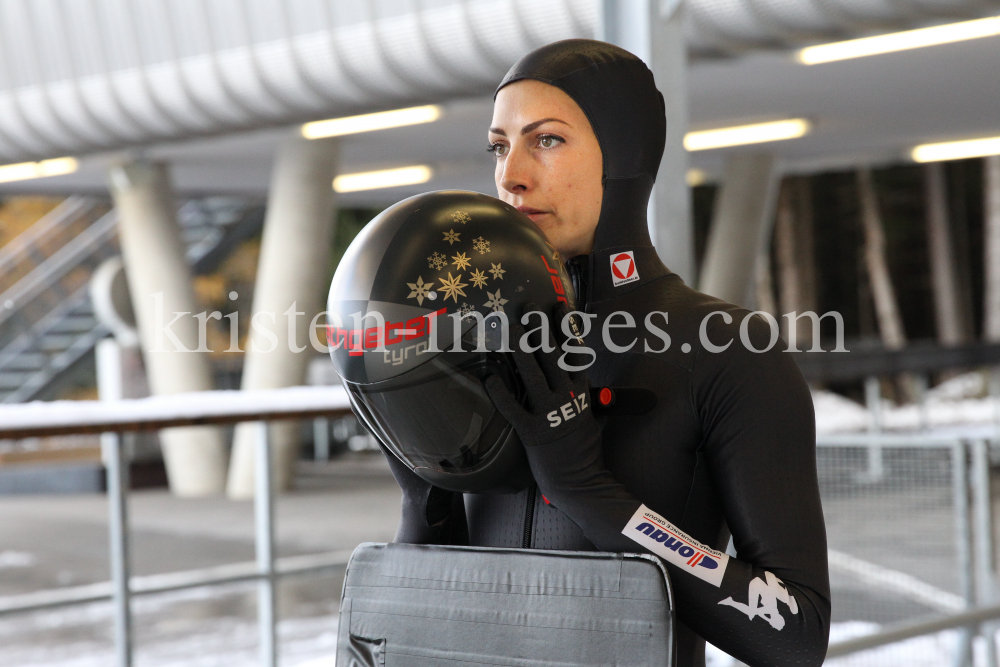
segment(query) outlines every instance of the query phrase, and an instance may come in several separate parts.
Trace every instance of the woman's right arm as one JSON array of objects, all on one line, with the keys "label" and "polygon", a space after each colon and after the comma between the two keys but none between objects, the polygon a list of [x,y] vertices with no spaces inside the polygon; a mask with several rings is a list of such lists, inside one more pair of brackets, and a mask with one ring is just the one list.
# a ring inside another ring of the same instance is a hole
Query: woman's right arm
[{"label": "woman's right arm", "polygon": [[416,544],[433,544],[468,545],[468,531],[462,494],[444,490],[434,486],[417,476],[394,455],[382,448],[392,473],[402,492],[401,519],[393,542]]}]

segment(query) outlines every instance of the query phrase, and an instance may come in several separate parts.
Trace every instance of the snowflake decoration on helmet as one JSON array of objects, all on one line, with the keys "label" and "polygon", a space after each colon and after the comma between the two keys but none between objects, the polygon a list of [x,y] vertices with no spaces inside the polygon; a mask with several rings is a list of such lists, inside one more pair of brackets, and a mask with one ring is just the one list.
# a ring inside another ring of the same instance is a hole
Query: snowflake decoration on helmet
[{"label": "snowflake decoration on helmet", "polygon": [[501,268],[501,263],[491,263],[492,267],[489,271],[493,275],[493,279],[496,280],[498,279],[503,280],[503,275],[506,271]]},{"label": "snowflake decoration on helmet", "polygon": [[458,223],[465,224],[471,220],[471,216],[467,212],[463,211],[457,211],[451,215],[453,220]]},{"label": "snowflake decoration on helmet", "polygon": [[458,270],[464,270],[470,266],[470,260],[465,253],[459,253],[452,257],[453,262]]},{"label": "snowflake decoration on helmet", "polygon": [[486,240],[481,236],[473,241],[473,246],[475,250],[483,254],[490,252],[490,242]]},{"label": "snowflake decoration on helmet", "polygon": [[463,302],[460,307],[460,311],[463,319],[471,314],[475,309],[473,305]]},{"label": "snowflake decoration on helmet", "polygon": [[487,290],[487,295],[489,300],[483,305],[495,312],[505,312],[502,304],[506,304],[508,300],[501,297],[499,288],[494,295]]},{"label": "snowflake decoration on helmet", "polygon": [[448,230],[450,231],[444,233],[444,236],[443,240],[449,242],[449,245],[453,245],[454,242],[460,242],[460,233],[456,233],[453,229]]},{"label": "snowflake decoration on helmet", "polygon": [[447,279],[441,278],[442,287],[436,290],[444,293],[444,301],[451,297],[457,305],[457,295],[467,296],[462,288],[468,285],[460,282],[462,276],[460,274],[454,278],[449,271]]},{"label": "snowflake decoration on helmet", "polygon": [[474,269],[472,274],[470,280],[475,286],[481,289],[486,285],[487,279],[486,273],[478,269]]},{"label": "snowflake decoration on helmet", "polygon": [[434,252],[431,256],[427,258],[430,268],[439,271],[447,265],[447,259],[442,253]]},{"label": "snowflake decoration on helmet", "polygon": [[407,283],[407,286],[412,290],[407,298],[416,298],[420,306],[425,298],[428,297],[428,292],[432,289],[433,281],[424,283],[421,277],[418,276],[416,283]]}]

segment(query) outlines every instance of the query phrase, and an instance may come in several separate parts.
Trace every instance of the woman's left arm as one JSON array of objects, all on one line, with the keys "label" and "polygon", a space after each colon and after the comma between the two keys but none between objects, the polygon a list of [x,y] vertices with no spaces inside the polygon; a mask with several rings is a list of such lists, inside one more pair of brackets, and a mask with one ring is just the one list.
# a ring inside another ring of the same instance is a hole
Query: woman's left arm
[{"label": "woman's left arm", "polygon": [[548,500],[571,518],[600,550],[617,552],[648,551],[664,558],[671,572],[679,619],[702,637],[749,665],[820,665],[824,660],[828,641],[830,610],[826,539],[816,477],[813,408],[809,392],[792,358],[779,352],[756,355],[741,348],[725,355],[702,355],[693,373],[692,398],[706,431],[704,441],[739,557],[733,559],[693,540],[626,489],[604,466],[600,429],[590,410],[577,410],[577,417],[554,426],[548,415],[587,392],[586,378],[559,369],[556,354],[514,352],[529,394],[530,412],[517,403],[496,377],[486,385],[497,407],[514,425],[524,443],[535,479]]}]

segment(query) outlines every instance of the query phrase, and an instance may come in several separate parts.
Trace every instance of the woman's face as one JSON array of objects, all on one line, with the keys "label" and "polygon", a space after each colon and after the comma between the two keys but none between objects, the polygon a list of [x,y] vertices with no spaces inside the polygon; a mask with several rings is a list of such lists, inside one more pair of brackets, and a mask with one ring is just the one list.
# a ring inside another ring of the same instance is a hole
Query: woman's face
[{"label": "woman's face", "polygon": [[496,160],[495,179],[499,198],[527,215],[539,226],[562,256],[567,258],[591,252],[601,207],[603,166],[599,143],[582,109],[562,90],[536,80],[522,80],[503,87],[496,96],[493,117],[488,139]]}]

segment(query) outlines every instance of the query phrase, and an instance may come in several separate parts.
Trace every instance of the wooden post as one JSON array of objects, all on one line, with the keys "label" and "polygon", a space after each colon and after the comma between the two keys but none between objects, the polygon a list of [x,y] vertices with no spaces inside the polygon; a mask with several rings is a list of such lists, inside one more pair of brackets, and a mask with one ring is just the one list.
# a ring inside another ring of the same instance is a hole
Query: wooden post
[{"label": "wooden post", "polygon": [[[801,313],[816,310],[815,264],[811,192],[810,184],[807,177],[794,177],[786,180],[781,189],[775,226],[775,246],[778,271],[779,303],[782,316],[789,312]],[[804,318],[796,321],[796,341],[810,347],[812,338],[812,323],[810,319]],[[783,334],[789,340],[788,320],[782,318]]]},{"label": "wooden post", "polygon": [[[784,315],[791,312],[799,312],[799,291],[800,283],[798,265],[795,260],[796,248],[794,193],[792,183],[793,179],[784,179],[780,188],[775,223],[775,253],[778,272],[779,302],[783,332],[787,341],[790,335]],[[797,325],[796,332],[801,329]]]},{"label": "wooden post", "polygon": [[780,318],[778,311],[778,305],[775,298],[771,264],[771,243],[766,243],[760,248],[755,268],[755,309],[767,312]]},{"label": "wooden post", "polygon": [[795,204],[796,222],[795,226],[798,252],[797,257],[799,280],[799,307],[803,310],[817,310],[817,274],[815,256],[814,223],[812,190],[811,183],[808,177],[802,176],[793,180],[795,196]]},{"label": "wooden post", "polygon": [[967,336],[964,330],[951,229],[948,209],[947,190],[943,163],[929,163],[924,166],[924,186],[928,252],[934,298],[936,329],[938,341],[943,345],[957,345],[967,341]]},{"label": "wooden post", "polygon": [[[886,257],[884,232],[872,172],[867,167],[856,171],[857,186],[861,207],[861,218],[865,239],[864,257],[868,273],[879,332],[884,346],[888,349],[898,349],[906,346],[906,336]],[[901,402],[914,402],[917,393],[913,376],[903,374],[898,379],[897,385]]]},{"label": "wooden post", "polygon": [[907,343],[904,328],[886,259],[884,233],[871,170],[866,168],[858,169],[856,176],[861,209],[861,217],[865,238],[865,263],[869,276],[879,332],[885,347],[889,349],[899,349]]}]

